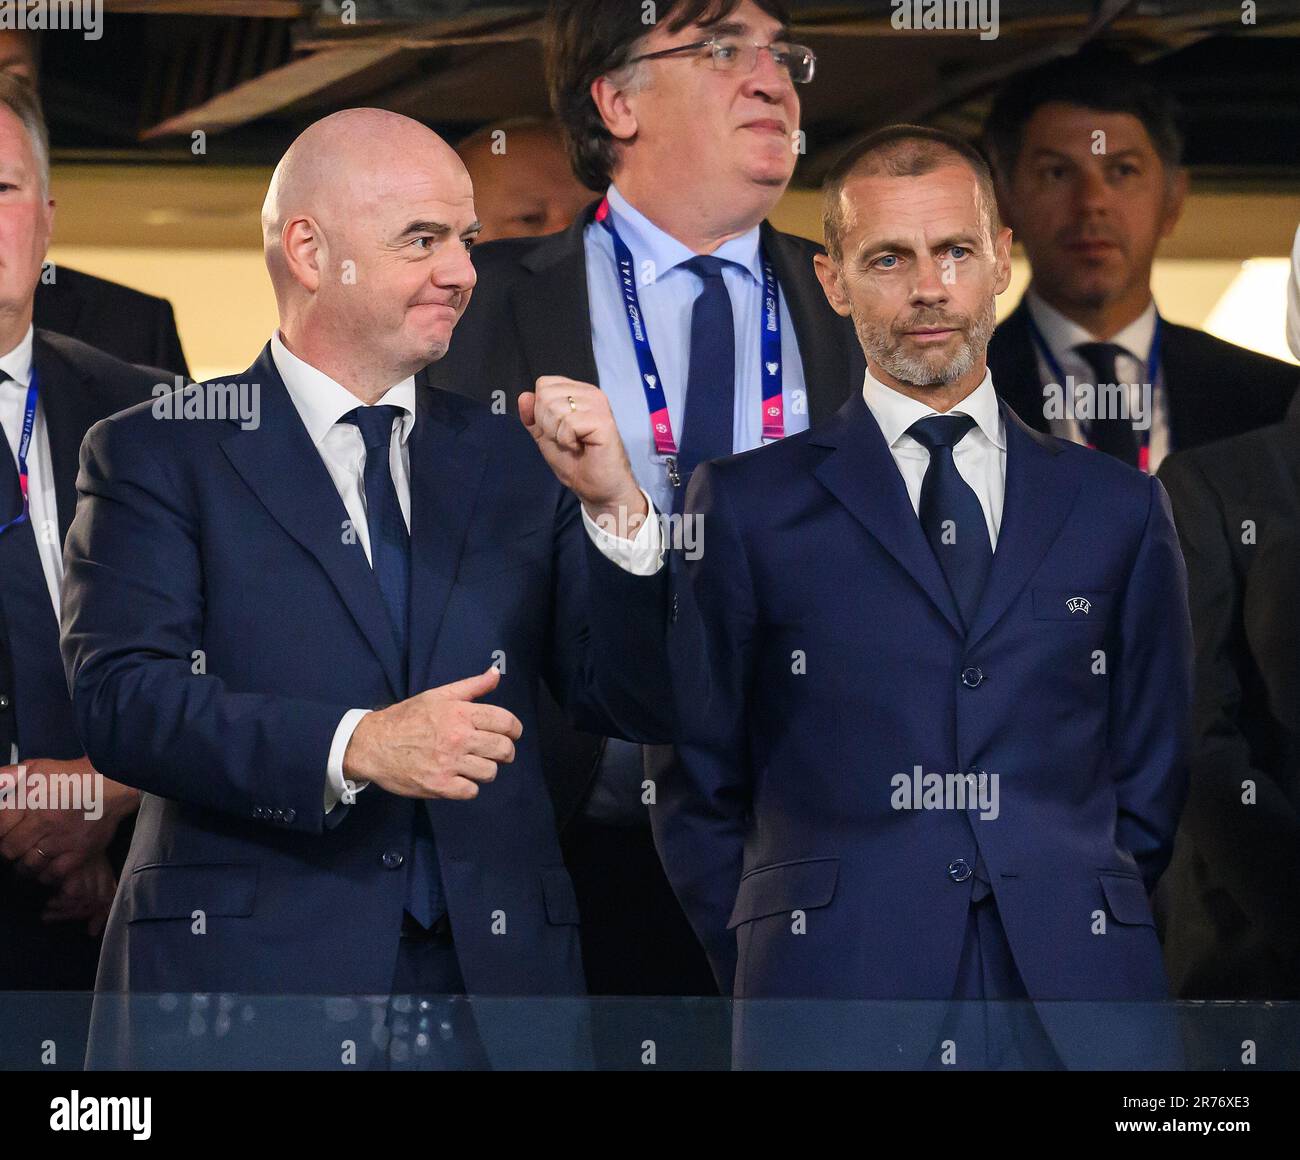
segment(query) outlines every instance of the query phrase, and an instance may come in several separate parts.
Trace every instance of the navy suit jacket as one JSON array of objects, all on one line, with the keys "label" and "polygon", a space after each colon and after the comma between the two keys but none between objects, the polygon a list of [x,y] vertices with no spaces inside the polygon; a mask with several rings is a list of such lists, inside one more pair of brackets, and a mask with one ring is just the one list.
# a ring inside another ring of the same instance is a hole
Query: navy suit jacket
[{"label": "navy suit jacket", "polygon": [[[59,622],[49,596],[36,537],[50,533],[25,521],[0,533],[0,748],[0,763],[8,764],[13,742],[24,758],[76,759],[85,754],[77,736],[59,646]],[[88,429],[99,420],[149,397],[155,384],[173,381],[168,371],[129,365],[80,341],[36,327],[32,340],[32,366],[39,388],[49,447],[60,544],[65,538],[75,510],[79,447]],[[83,923],[42,924],[41,915],[54,890],[16,872],[10,862],[0,858],[0,989],[86,990],[93,984],[99,940],[88,937]],[[130,838],[130,822],[121,825],[108,852],[115,868],[121,866]],[[7,445],[0,448],[9,458],[9,472],[16,471],[13,457]],[[17,514],[16,510],[0,516],[2,522]]]},{"label": "navy suit jacket", "polygon": [[[972,629],[966,631],[878,426],[857,391],[832,420],[783,442],[707,465],[695,475],[688,503],[705,531],[701,558],[685,563],[680,615],[671,632],[681,771],[661,782],[651,820],[668,874],[712,961],[721,988],[739,997],[949,999],[953,994],[973,886],[948,872],[954,861],[985,862],[1014,957],[1032,999],[1159,998],[1167,988],[1147,893],[1167,862],[1184,793],[1191,648],[1185,572],[1165,493],[1158,483],[1100,453],[1033,432],[1002,403],[1007,442],[1005,507],[989,580]],[[999,779],[999,816],[981,821],[975,809],[894,809],[892,779],[920,767],[926,773],[984,772]]]},{"label": "navy suit jacket", "polygon": [[[85,438],[78,487],[81,498],[67,544],[63,644],[79,731],[96,769],[144,791],[135,837],[107,930],[96,988],[115,991],[234,991],[248,993],[387,993],[396,963],[413,810],[430,812],[461,971],[470,993],[516,995],[583,992],[575,897],[560,852],[535,740],[539,678],[588,726],[648,742],[666,738],[665,574],[637,578],[607,561],[589,541],[575,496],[560,486],[519,421],[421,382],[410,444],[412,565],[409,670],[404,672],[380,591],[335,488],[275,368],[268,347],[240,381],[260,384],[260,426],[243,430],[236,420],[161,420],[141,405],[96,425]],[[515,760],[471,802],[415,801],[368,786],[353,805],[323,813],[327,757],[338,721],[350,707],[377,707],[484,670],[495,658],[503,667],[502,683],[488,699],[513,711],[524,725]],[[205,915],[206,935],[192,933],[195,911]]]}]

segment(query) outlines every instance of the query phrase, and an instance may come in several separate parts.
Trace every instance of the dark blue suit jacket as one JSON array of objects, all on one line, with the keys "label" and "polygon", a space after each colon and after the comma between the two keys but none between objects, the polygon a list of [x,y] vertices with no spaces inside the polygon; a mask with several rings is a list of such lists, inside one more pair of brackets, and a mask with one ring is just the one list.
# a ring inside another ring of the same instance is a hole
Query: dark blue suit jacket
[{"label": "dark blue suit jacket", "polygon": [[[946,999],[952,997],[973,885],[948,873],[952,862],[984,859],[1017,966],[1033,999],[1159,998],[1167,988],[1147,894],[1167,862],[1185,790],[1185,751],[1191,670],[1185,573],[1165,494],[1158,482],[1098,453],[1031,431],[1003,404],[1007,445],[1005,509],[989,581],[972,630],[966,632],[877,424],[857,392],[831,421],[782,442],[708,465],[697,472],[687,508],[703,518],[703,556],[685,564],[681,614],[672,630],[681,768],[660,784],[652,819],[664,864],[725,989],[739,997]],[[980,821],[975,810],[893,809],[891,778],[917,768],[941,775],[981,770],[999,779],[997,819]]]},{"label": "dark blue suit jacket", "polygon": [[[384,994],[392,983],[403,905],[405,867],[415,809],[430,811],[459,961],[470,993],[508,995],[582,993],[575,896],[562,861],[536,744],[535,703],[541,678],[587,727],[649,741],[666,737],[665,574],[641,579],[618,569],[589,544],[576,498],[557,482],[519,421],[421,382],[410,444],[412,543],[410,665],[404,674],[378,586],[359,542],[345,535],[347,512],[274,367],[268,348],[240,380],[261,385],[260,426],[246,430],[226,419],[168,421],[139,406],[94,426],[83,445],[77,514],[67,542],[63,645],[80,735],[97,769],[144,792],[135,838],[108,926],[97,985],[100,990]],[[350,707],[373,707],[480,672],[497,658],[505,670],[491,701],[512,710],[524,725],[515,760],[471,802],[416,802],[368,786],[354,805],[323,813],[326,759],[337,724]],[[193,912],[206,915],[206,934],[192,933]]]}]

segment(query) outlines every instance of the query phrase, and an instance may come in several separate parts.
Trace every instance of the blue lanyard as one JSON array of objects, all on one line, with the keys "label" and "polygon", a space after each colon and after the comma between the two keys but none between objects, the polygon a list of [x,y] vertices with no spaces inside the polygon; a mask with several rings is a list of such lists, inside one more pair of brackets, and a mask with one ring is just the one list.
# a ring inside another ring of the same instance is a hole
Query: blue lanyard
[{"label": "blue lanyard", "polygon": [[23,504],[21,513],[0,527],[0,533],[26,521],[29,516],[30,507],[27,457],[30,446],[38,398],[38,388],[36,375],[34,367],[30,375],[30,382],[28,387],[21,435],[17,455],[19,481]]},{"label": "blue lanyard", "polygon": [[[1055,382],[1065,391],[1066,376],[1034,320],[1030,311],[1026,310],[1032,341],[1053,374]],[[1162,319],[1157,311],[1150,350],[1145,364],[1147,376],[1154,396],[1157,386],[1161,357]],[[1140,460],[1145,463],[1149,454],[1151,426],[1144,430],[1135,432],[1139,440]]]},{"label": "blue lanyard", "polygon": [[[678,446],[673,433],[665,392],[649,342],[637,291],[633,255],[614,227],[608,199],[603,199],[594,217],[609,233],[614,248],[625,309],[648,410],[656,453],[667,458],[669,482],[676,488],[682,483],[676,464]],[[784,420],[779,303],[779,287],[772,264],[765,254],[761,254],[763,285],[760,318],[760,348],[762,367],[762,438],[779,440],[785,434]]]}]

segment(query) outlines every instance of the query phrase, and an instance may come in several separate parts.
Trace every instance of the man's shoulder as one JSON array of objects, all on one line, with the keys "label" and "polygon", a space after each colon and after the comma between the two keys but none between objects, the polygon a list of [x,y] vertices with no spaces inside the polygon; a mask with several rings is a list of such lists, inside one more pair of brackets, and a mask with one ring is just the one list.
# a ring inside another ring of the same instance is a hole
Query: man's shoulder
[{"label": "man's shoulder", "polygon": [[816,426],[770,443],[712,461],[707,466],[710,478],[716,486],[724,486],[728,492],[751,497],[766,494],[769,489],[782,489],[801,476],[809,474],[823,456],[812,441],[820,428]]},{"label": "man's shoulder", "polygon": [[1170,491],[1204,487],[1221,496],[1248,493],[1253,489],[1261,472],[1267,473],[1275,461],[1272,451],[1285,437],[1285,425],[1272,424],[1173,453],[1162,462],[1158,472],[1159,477]]},{"label": "man's shoulder", "polygon": [[779,230],[769,222],[765,222],[765,239],[776,244],[800,251],[809,257],[826,252],[824,245],[817,241],[802,235]]},{"label": "man's shoulder", "polygon": [[1235,374],[1247,375],[1255,383],[1262,381],[1294,389],[1300,381],[1300,369],[1294,365],[1253,350],[1232,343],[1201,329],[1167,322],[1167,342],[1177,344],[1186,353],[1187,361],[1209,376],[1223,373],[1228,370]]},{"label": "man's shoulder", "polygon": [[37,328],[34,337],[51,352],[97,386],[128,390],[138,390],[147,394],[154,384],[160,382],[173,383],[173,374],[160,368],[141,366],[130,363],[76,338],[55,331]]},{"label": "man's shoulder", "polygon": [[58,295],[60,291],[77,295],[85,300],[120,310],[171,310],[170,304],[167,299],[103,278],[65,266],[55,266],[54,278],[52,282],[38,284],[38,294]]}]

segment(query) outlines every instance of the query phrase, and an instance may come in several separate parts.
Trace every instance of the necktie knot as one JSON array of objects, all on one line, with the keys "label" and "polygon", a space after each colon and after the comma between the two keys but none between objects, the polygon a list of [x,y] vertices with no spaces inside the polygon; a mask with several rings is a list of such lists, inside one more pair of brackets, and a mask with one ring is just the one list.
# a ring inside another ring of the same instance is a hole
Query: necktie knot
[{"label": "necktie knot", "polygon": [[729,263],[712,255],[698,255],[682,264],[687,269],[691,271],[706,281],[712,278],[721,278],[723,269]]},{"label": "necktie knot", "polygon": [[353,424],[358,427],[362,435],[364,444],[368,452],[381,447],[387,448],[390,443],[394,420],[403,414],[403,408],[393,405],[359,406],[343,416],[341,421]]},{"label": "necktie knot", "polygon": [[975,425],[975,418],[962,414],[929,416],[914,423],[906,432],[930,451],[940,447],[954,447]]},{"label": "necktie knot", "polygon": [[1113,343],[1093,342],[1078,344],[1074,349],[1088,364],[1099,384],[1114,384],[1117,379],[1117,358],[1127,353],[1123,347]]}]

